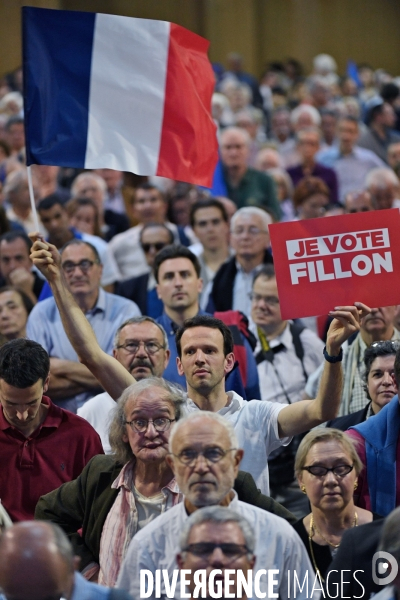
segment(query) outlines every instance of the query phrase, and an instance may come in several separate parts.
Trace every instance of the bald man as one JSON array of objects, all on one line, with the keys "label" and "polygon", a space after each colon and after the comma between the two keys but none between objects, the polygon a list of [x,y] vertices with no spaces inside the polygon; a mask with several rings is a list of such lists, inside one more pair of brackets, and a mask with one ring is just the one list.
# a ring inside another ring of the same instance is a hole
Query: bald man
[{"label": "bald man", "polygon": [[68,600],[131,600],[130,595],[123,591],[112,590],[88,582],[79,574],[75,572],[79,559],[73,556],[72,547],[63,531],[57,525],[36,521],[38,522],[22,522],[12,526],[3,533],[0,539],[0,588],[5,595],[0,595],[0,600],[20,600],[24,598],[31,600],[53,600],[62,598]]},{"label": "bald man", "polygon": [[281,216],[281,210],[276,195],[274,180],[268,175],[249,167],[250,137],[246,131],[237,127],[229,127],[222,132],[220,142],[222,173],[228,197],[235,202],[238,208],[245,206],[259,206],[265,208],[273,215],[274,219],[279,220]]}]

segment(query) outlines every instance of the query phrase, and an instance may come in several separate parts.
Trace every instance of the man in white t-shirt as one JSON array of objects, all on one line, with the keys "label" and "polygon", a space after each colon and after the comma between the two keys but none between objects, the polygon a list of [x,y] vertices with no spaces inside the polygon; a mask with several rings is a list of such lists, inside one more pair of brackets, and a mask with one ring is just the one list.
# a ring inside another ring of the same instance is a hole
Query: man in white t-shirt
[{"label": "man in white t-shirt", "polygon": [[[286,406],[271,402],[247,401],[232,392],[225,393],[225,377],[234,367],[233,339],[229,328],[220,320],[204,315],[198,315],[186,321],[176,334],[178,374],[186,376],[189,411],[206,410],[220,413],[234,425],[241,446],[246,451],[242,468],[252,474],[262,492],[269,495],[269,483],[267,458],[269,453],[281,444],[287,444],[291,436],[299,434],[335,417],[339,407],[342,385],[341,346],[353,333],[359,330],[361,317],[369,312],[369,308],[359,302],[352,306],[338,307],[329,313],[333,320],[327,335],[324,372],[316,399],[300,401]],[[60,266],[60,258],[56,248],[42,241],[35,241],[31,257],[33,262],[48,279],[64,323],[65,331],[81,360],[114,399],[119,397],[123,390],[134,382],[132,375],[117,361],[99,348],[92,330],[64,282]]]}]

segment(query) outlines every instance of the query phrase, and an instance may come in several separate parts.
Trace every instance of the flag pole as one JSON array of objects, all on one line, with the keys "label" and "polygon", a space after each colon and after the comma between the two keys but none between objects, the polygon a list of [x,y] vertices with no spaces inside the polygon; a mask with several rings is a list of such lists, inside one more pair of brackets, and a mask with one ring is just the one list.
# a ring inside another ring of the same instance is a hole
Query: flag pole
[{"label": "flag pole", "polygon": [[32,182],[31,167],[32,166],[27,166],[28,183],[31,206],[31,208],[36,232],[40,232],[38,217],[35,202]]}]

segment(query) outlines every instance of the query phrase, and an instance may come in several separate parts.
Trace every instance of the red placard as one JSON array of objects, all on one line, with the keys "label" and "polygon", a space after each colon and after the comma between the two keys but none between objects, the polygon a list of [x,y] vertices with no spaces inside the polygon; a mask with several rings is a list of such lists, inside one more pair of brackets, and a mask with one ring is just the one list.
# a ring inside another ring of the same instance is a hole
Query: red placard
[{"label": "red placard", "polygon": [[391,209],[361,213],[275,224],[269,226],[282,318],[287,319],[326,314],[336,306],[351,305],[356,301],[363,302],[371,307],[388,306],[400,303],[400,213],[398,209]]}]

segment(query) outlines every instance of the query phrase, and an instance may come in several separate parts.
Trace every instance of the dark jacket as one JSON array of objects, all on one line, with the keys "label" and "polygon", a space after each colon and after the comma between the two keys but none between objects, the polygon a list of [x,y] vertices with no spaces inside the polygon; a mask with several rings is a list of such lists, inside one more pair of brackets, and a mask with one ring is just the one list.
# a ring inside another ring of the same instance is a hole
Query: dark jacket
[{"label": "dark jacket", "polygon": [[[90,461],[76,480],[68,482],[52,492],[40,498],[35,511],[35,519],[50,520],[60,526],[68,536],[73,545],[75,554],[81,557],[80,569],[84,569],[92,561],[99,562],[100,539],[106,518],[120,490],[110,487],[120,472],[123,465],[115,461],[111,456],[103,455],[97,455]],[[256,506],[294,523],[297,519],[282,506],[271,498],[264,495],[257,489],[254,479],[249,473],[239,471],[234,488],[240,500]],[[76,532],[82,527],[82,535]]]},{"label": "dark jacket", "polygon": [[[385,520],[381,519],[347,530],[344,534],[339,548],[329,568],[330,573],[328,591],[332,598],[338,593],[337,590],[341,590],[340,595],[341,598],[353,598],[366,599],[370,598],[371,593],[377,593],[383,588],[372,581],[372,558],[377,549],[384,521]],[[354,579],[353,574],[358,570],[355,576],[357,580]],[[343,580],[343,585],[341,582],[341,575]],[[361,584],[365,588],[365,592],[362,588]]]},{"label": "dark jacket", "polygon": [[[225,311],[232,310],[233,302],[233,294],[235,279],[237,273],[236,260],[235,256],[233,256],[219,268],[214,278],[212,290],[210,294],[210,299],[207,308],[207,312]],[[266,250],[264,256],[263,264],[273,264],[273,259],[269,250]]]},{"label": "dark jacket", "polygon": [[107,242],[111,240],[114,236],[127,230],[130,226],[130,224],[127,216],[122,214],[117,213],[108,209],[104,211],[104,222],[108,227],[107,231],[104,236]]},{"label": "dark jacket", "polygon": [[327,422],[326,427],[335,428],[344,431],[356,425],[365,421],[367,416],[370,405],[368,402],[367,406],[359,411],[333,419]]},{"label": "dark jacket", "polygon": [[129,299],[135,302],[143,315],[147,315],[147,290],[149,277],[149,273],[147,273],[118,283],[116,284],[114,293],[121,296]]}]

